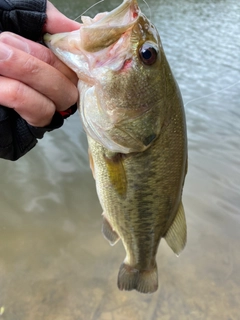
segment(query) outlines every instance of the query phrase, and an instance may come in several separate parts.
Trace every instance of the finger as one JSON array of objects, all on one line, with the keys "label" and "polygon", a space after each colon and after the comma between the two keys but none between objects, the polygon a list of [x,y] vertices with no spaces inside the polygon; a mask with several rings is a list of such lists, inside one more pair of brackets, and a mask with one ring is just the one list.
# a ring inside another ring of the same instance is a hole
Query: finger
[{"label": "finger", "polygon": [[55,112],[55,106],[52,101],[48,99],[43,95],[24,84],[23,83],[13,79],[3,78],[5,77],[0,76],[0,104],[13,109],[24,119],[32,126],[43,127],[49,124]]},{"label": "finger", "polygon": [[0,41],[13,47],[26,52],[45,62],[50,65],[51,65],[62,73],[70,80],[76,85],[77,85],[78,78],[77,77],[75,73],[56,57],[49,49],[44,46],[40,44],[24,38],[15,34],[8,32],[4,32],[0,34]]},{"label": "finger", "polygon": [[80,27],[79,23],[68,18],[56,9],[52,3],[48,1],[47,4],[47,11],[46,9],[47,16],[46,23],[45,23],[43,31],[46,32],[53,34],[55,33],[72,31],[76,30]]},{"label": "finger", "polygon": [[8,55],[0,61],[0,65],[1,75],[20,81],[31,87],[47,97],[48,99],[52,100],[56,107],[56,109],[60,111],[65,110],[76,102],[78,98],[78,93],[77,89],[71,81],[60,72],[50,65],[20,50],[10,47],[10,46],[0,42],[0,58],[4,53]]}]

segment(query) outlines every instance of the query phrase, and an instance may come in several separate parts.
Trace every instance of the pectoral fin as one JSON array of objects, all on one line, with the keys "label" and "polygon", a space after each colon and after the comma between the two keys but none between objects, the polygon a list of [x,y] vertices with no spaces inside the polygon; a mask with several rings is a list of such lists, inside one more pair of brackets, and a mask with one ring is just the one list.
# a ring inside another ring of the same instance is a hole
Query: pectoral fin
[{"label": "pectoral fin", "polygon": [[187,233],[186,222],[184,210],[183,206],[181,201],[179,206],[178,211],[174,220],[172,224],[168,230],[165,236],[165,239],[167,243],[173,251],[175,254],[179,255],[180,253],[184,248],[186,243]]},{"label": "pectoral fin", "polygon": [[102,232],[104,236],[109,242],[112,246],[116,244],[119,239],[119,235],[115,232],[110,224],[107,219],[103,216]]},{"label": "pectoral fin", "polygon": [[92,172],[93,177],[95,180],[95,175],[94,164],[91,151],[90,150],[89,148],[88,150],[89,160],[90,168]]},{"label": "pectoral fin", "polygon": [[111,157],[105,156],[105,160],[108,171],[108,174],[112,185],[114,189],[118,194],[119,195],[124,197],[126,195],[127,187],[127,180],[121,154],[116,153],[115,155]]}]

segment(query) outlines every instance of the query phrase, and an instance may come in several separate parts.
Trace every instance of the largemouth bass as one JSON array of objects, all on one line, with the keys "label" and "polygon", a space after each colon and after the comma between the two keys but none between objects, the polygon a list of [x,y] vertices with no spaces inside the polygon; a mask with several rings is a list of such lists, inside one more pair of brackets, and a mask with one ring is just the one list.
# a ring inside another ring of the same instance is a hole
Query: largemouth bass
[{"label": "largemouth bass", "polygon": [[79,111],[88,139],[90,164],[96,183],[97,192],[103,211],[103,234],[112,246],[121,238],[126,252],[126,257],[120,268],[118,276],[118,287],[122,290],[135,290],[145,293],[152,293],[158,289],[158,280],[156,256],[160,240],[164,238],[173,251],[178,255],[186,244],[186,226],[185,215],[182,203],[182,191],[187,168],[187,143],[185,117],[181,95],[166,58],[157,29],[140,10],[136,0],[125,0],[121,5],[112,11],[98,14],[93,18],[83,17],[80,29],[74,32],[45,36],[45,42],[57,56],[76,72],[79,78],[79,88],[80,96]]}]

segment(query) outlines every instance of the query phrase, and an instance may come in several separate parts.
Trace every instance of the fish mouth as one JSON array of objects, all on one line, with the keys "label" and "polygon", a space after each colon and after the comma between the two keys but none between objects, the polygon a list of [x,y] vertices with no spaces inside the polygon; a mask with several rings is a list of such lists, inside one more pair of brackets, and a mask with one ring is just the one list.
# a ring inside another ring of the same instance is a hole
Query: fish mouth
[{"label": "fish mouth", "polygon": [[134,26],[139,16],[140,12],[138,5],[136,0],[124,0],[123,3],[113,10],[109,12],[98,14],[92,19],[88,17],[83,16],[82,19],[83,24],[80,29],[81,40],[82,38],[81,45],[82,49],[88,52],[96,52],[108,47],[119,40],[122,35]]},{"label": "fish mouth", "polygon": [[[103,18],[96,22],[95,26],[97,27],[108,24],[111,26],[118,26],[119,24],[123,25],[129,23],[128,18],[131,22],[131,19],[135,19],[138,16],[139,8],[136,0],[124,0],[121,5],[109,12],[106,12]],[[98,15],[96,15],[96,19],[98,20]],[[125,15],[128,14],[128,16]]]}]

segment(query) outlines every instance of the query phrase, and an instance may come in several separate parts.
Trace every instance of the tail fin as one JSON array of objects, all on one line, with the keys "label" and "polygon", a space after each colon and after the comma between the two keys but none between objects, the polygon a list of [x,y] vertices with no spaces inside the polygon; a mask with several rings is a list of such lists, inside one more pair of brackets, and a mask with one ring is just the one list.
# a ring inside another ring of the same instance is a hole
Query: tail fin
[{"label": "tail fin", "polygon": [[134,290],[134,289],[142,293],[151,293],[155,292],[158,288],[158,280],[157,265],[154,266],[153,269],[149,270],[139,270],[124,263],[120,266],[120,268],[118,276],[118,288],[121,290],[129,290],[127,291]]}]

